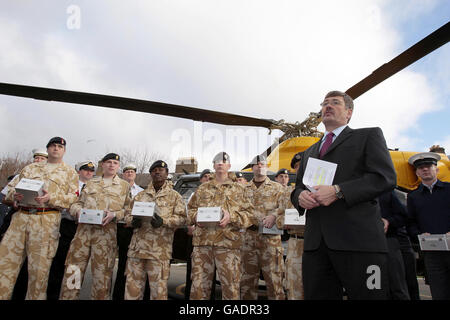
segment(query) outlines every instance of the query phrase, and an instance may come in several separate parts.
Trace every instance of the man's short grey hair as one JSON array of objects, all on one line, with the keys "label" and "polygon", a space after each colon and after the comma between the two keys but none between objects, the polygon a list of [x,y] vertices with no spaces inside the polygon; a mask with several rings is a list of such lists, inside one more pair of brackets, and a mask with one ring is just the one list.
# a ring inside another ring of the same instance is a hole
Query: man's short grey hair
[{"label": "man's short grey hair", "polygon": [[340,96],[343,97],[345,103],[345,107],[348,109],[352,109],[353,111],[354,105],[353,100],[349,95],[344,92],[339,91],[335,90],[336,91],[331,91],[325,96],[325,100],[326,99],[330,97]]}]

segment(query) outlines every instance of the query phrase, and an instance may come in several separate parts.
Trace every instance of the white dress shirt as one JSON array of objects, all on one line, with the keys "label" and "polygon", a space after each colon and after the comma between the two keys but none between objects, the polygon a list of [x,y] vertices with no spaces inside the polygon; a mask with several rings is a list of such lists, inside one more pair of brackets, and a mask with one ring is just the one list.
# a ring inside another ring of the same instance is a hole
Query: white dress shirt
[{"label": "white dress shirt", "polygon": [[140,192],[144,190],[144,189],[139,186],[135,183],[132,184],[134,185],[132,185],[130,190],[132,198],[133,198]]},{"label": "white dress shirt", "polygon": [[[347,126],[348,125],[344,125],[344,126],[339,127],[332,131],[334,134],[332,142],[333,143],[338,136]],[[329,132],[327,131],[326,130],[322,138],[319,150],[322,148],[323,144],[325,141],[326,137]]]}]

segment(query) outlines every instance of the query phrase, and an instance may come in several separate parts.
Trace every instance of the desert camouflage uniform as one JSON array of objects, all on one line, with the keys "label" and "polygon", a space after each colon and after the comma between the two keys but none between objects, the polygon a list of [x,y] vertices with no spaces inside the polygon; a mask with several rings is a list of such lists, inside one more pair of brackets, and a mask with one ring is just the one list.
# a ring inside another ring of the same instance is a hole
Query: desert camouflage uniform
[{"label": "desert camouflage uniform", "polygon": [[142,226],[133,230],[133,235],[129,247],[127,256],[126,279],[125,300],[142,300],[144,294],[146,275],[148,275],[150,290],[150,300],[167,300],[168,296],[167,286],[170,270],[170,260],[172,256],[172,247],[175,230],[186,223],[186,209],[185,204],[180,194],[172,189],[169,182],[165,182],[159,191],[156,192],[152,183],[143,191],[134,198],[125,218],[125,222],[130,226],[133,218],[130,213],[135,201],[142,202],[155,202],[159,210],[158,214],[163,220],[163,225],[158,228],[154,228],[151,224],[149,219],[142,218]]},{"label": "desert camouflage uniform", "polygon": [[188,225],[196,224],[197,211],[198,207],[221,207],[229,212],[231,221],[224,229],[219,226],[211,227],[196,227],[193,234],[192,273],[192,285],[190,298],[194,300],[209,300],[214,270],[215,265],[222,288],[222,300],[240,300],[240,250],[242,243],[240,228],[248,228],[254,221],[252,216],[253,206],[244,196],[244,187],[228,179],[222,185],[214,179],[199,186],[189,202],[188,207]]},{"label": "desert camouflage uniform", "polygon": [[[255,230],[246,229],[244,233],[244,242],[241,255],[242,259],[241,296],[243,300],[256,300],[258,297],[257,286],[261,269],[267,288],[267,295],[269,300],[284,300],[285,296],[283,288],[283,276],[284,272],[283,249],[281,243],[281,235],[276,235],[262,234]],[[245,196],[252,201],[253,206],[258,225],[262,223],[263,218],[269,215],[273,215],[277,217],[283,214],[285,204],[283,187],[279,183],[271,181],[267,176],[265,181],[257,188],[253,180],[245,186]]]},{"label": "desert camouflage uniform", "polygon": [[111,282],[117,249],[116,231],[117,227],[116,221],[119,220],[123,219],[126,207],[130,205],[130,185],[116,175],[111,181],[106,180],[101,177],[95,177],[88,181],[79,198],[70,208],[70,214],[75,217],[78,210],[83,209],[108,210],[116,214],[116,220],[109,223],[104,227],[102,225],[84,224],[79,224],[75,236],[71,243],[69,251],[65,262],[66,268],[61,289],[60,299],[65,300],[74,300],[79,298],[80,288],[89,259],[91,258],[92,281],[91,300],[105,300],[110,299]]},{"label": "desert camouflage uniform", "polygon": [[[287,300],[303,300],[304,296],[302,274],[302,259],[304,243],[304,236],[305,226],[301,226],[288,230],[290,236],[288,242],[287,256],[285,262],[286,266],[285,281],[285,286],[287,293]],[[289,186],[285,188],[286,209],[293,209],[294,207],[290,200],[290,196],[295,186]],[[282,216],[277,217],[277,227],[281,230],[284,226],[284,212]]]},{"label": "desert camouflage uniform", "polygon": [[[25,257],[28,257],[28,287],[26,299],[46,299],[47,283],[52,260],[57,250],[61,217],[60,211],[69,207],[77,198],[76,192],[78,188],[78,176],[75,170],[64,163],[54,164],[48,164],[44,162],[30,164],[21,171],[18,179],[14,179],[8,186],[9,190],[5,200],[14,201],[15,186],[23,178],[43,181],[45,190],[50,194],[50,200],[45,205],[46,209],[56,209],[45,214],[33,214],[21,209],[13,215],[10,226],[0,245],[0,299],[11,299],[14,286]],[[26,205],[30,207],[38,207],[33,205]]]}]

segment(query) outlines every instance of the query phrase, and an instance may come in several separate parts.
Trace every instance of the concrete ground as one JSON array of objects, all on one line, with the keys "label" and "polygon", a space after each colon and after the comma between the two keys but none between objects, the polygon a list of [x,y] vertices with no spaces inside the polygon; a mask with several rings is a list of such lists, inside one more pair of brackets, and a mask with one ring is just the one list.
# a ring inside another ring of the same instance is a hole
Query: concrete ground
[{"label": "concrete ground", "polygon": [[[177,300],[184,299],[185,278],[186,274],[186,264],[184,263],[171,264],[171,271],[169,281],[168,283],[169,299]],[[80,295],[80,299],[85,300],[90,300],[90,292],[92,280],[91,275],[90,268],[89,264],[85,276],[85,280],[82,285]],[[421,300],[431,300],[431,296],[429,286],[425,284],[423,278],[419,277],[418,280]],[[221,294],[220,285],[216,285],[216,299],[219,300],[221,299]],[[264,290],[260,290],[259,295],[261,299],[265,299],[265,294]],[[117,260],[116,262],[116,266],[114,270],[113,279],[113,284],[116,278],[117,264]],[[260,280],[260,288],[264,286],[264,281]]]}]

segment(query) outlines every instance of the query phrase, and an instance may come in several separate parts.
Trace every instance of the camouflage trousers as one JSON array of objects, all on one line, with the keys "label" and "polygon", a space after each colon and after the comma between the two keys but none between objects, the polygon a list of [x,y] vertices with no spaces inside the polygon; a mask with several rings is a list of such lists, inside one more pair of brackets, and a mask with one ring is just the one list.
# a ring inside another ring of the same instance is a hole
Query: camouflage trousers
[{"label": "camouflage trousers", "polygon": [[0,245],[0,300],[11,299],[15,283],[25,258],[28,257],[28,287],[26,297],[27,300],[45,300],[47,297],[46,293],[49,273],[53,257],[55,256],[58,244],[59,234],[59,228],[61,217],[60,213],[52,213],[37,215],[24,213],[20,211],[15,213],[12,217],[11,223]]},{"label": "camouflage trousers", "polygon": [[117,227],[115,223],[110,223],[104,227],[96,225],[83,224],[79,224],[75,236],[71,243],[69,251],[65,262],[66,266],[62,283],[60,298],[62,300],[74,300],[79,299],[80,290],[89,259],[91,263],[92,282],[91,295],[91,300],[109,300],[111,294],[112,278],[117,248],[116,229]]},{"label": "camouflage trousers", "polygon": [[148,275],[150,291],[150,300],[168,300],[168,289],[167,285],[170,272],[170,260],[164,261],[160,261],[153,259],[144,259],[129,257],[127,259],[127,264],[125,273],[126,275],[125,300],[142,300],[144,295],[145,287],[145,283]]},{"label": "camouflage trousers", "polygon": [[281,240],[279,236],[273,236],[260,234],[255,231],[247,230],[244,234],[244,243],[241,252],[242,269],[241,284],[241,298],[244,300],[258,300],[258,291],[257,291],[260,272],[261,269],[267,288],[267,298],[270,300],[284,300],[285,296],[283,288],[283,277],[284,271],[283,250],[281,246]]},{"label": "camouflage trousers", "polygon": [[304,298],[303,284],[302,273],[302,259],[304,243],[304,240],[300,238],[296,238],[291,235],[288,241],[288,245],[286,261],[286,265],[285,286],[287,293],[287,300],[303,300]]},{"label": "camouflage trousers", "polygon": [[222,292],[222,300],[240,300],[240,294],[239,286],[240,282],[240,249],[231,249],[219,247],[203,246],[194,246],[192,254],[192,269],[191,274],[192,284],[190,296],[190,300],[208,300],[210,297],[212,284],[214,273],[214,266],[216,266],[219,281],[221,282]]}]

